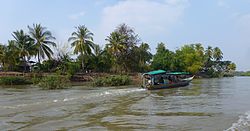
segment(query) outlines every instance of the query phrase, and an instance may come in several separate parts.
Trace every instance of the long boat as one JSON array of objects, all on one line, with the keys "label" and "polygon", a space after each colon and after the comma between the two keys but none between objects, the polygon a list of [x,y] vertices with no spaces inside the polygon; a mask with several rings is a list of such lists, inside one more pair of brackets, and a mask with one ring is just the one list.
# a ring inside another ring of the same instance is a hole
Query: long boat
[{"label": "long boat", "polygon": [[189,76],[191,75],[187,72],[167,72],[164,70],[157,70],[149,72],[143,74],[142,77],[142,87],[148,89],[148,90],[165,89],[179,87],[187,86],[191,82],[194,77],[195,76]]}]

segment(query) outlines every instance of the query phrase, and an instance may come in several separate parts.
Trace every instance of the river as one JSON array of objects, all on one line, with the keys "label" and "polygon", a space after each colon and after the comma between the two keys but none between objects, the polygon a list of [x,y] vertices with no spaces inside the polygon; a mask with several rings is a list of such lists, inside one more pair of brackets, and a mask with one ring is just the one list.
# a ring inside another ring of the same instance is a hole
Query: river
[{"label": "river", "polygon": [[169,89],[150,91],[133,86],[116,88],[106,87],[99,88],[75,86],[73,88],[61,90],[43,90],[28,86],[19,86],[10,88],[0,87],[0,130],[90,130],[148,130],[189,131],[221,131],[226,130],[230,131],[236,130],[250,130],[250,77],[236,77],[232,78],[212,79],[201,79],[193,80],[190,85],[182,88]]}]

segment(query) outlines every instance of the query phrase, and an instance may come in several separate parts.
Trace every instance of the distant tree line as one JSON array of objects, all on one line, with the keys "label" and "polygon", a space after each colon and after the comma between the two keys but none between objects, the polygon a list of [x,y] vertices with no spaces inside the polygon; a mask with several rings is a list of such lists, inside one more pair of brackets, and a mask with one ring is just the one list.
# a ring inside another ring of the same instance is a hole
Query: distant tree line
[{"label": "distant tree line", "polygon": [[151,65],[152,69],[167,69],[171,71],[183,71],[190,72],[193,74],[195,74],[207,77],[217,77],[225,75],[226,76],[230,76],[234,72],[236,68],[236,64],[230,61],[222,61],[223,55],[222,51],[217,47],[213,48],[209,45],[205,50],[201,43],[185,45],[175,51],[174,52],[169,50],[165,47],[164,43],[159,43],[157,47],[157,51],[155,55],[153,57],[152,63]]},{"label": "distant tree line", "polygon": [[234,74],[237,76],[250,76],[250,71],[236,71]]},{"label": "distant tree line", "polygon": [[[223,55],[222,51],[217,47],[213,48],[209,46],[205,49],[201,44],[191,44],[185,45],[175,51],[171,51],[165,47],[165,43],[158,43],[156,54],[154,56],[150,51],[149,43],[142,42],[139,38],[138,34],[135,33],[134,29],[124,24],[117,26],[115,30],[105,39],[107,43],[105,44],[104,49],[94,42],[94,35],[86,26],[82,25],[78,26],[68,39],[68,41],[73,49],[73,54],[77,56],[74,60],[70,52],[65,52],[55,49],[59,45],[55,43],[55,37],[53,37],[52,33],[40,24],[33,24],[33,26],[28,26],[28,31],[27,33],[22,30],[23,29],[12,32],[13,39],[9,40],[7,44],[0,44],[0,64],[1,70],[8,71],[19,71],[26,72],[30,71],[39,72],[54,72],[59,71],[71,75],[77,72],[84,72],[88,71],[97,72],[125,73],[134,72],[144,72],[152,70],[161,69],[169,71],[186,71],[195,74],[205,75],[213,77],[232,72],[236,69],[236,65],[230,61],[222,61]],[[36,58],[37,62],[32,62],[30,58]]]}]

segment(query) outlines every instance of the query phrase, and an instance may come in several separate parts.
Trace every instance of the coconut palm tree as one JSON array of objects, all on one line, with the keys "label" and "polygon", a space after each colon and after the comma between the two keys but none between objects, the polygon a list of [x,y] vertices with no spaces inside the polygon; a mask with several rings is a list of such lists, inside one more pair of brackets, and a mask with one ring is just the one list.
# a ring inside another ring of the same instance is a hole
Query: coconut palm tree
[{"label": "coconut palm tree", "polygon": [[6,51],[6,46],[2,44],[0,44],[0,67],[3,68],[5,63]]},{"label": "coconut palm tree", "polygon": [[31,37],[34,41],[34,42],[36,49],[36,54],[38,61],[39,65],[41,61],[41,59],[43,59],[47,58],[51,59],[51,58],[53,54],[53,50],[52,52],[51,46],[56,47],[56,43],[53,42],[54,39],[55,41],[55,37],[53,37],[50,31],[48,31],[46,27],[42,27],[41,24],[33,24],[33,27],[28,26],[29,32],[29,33]]},{"label": "coconut palm tree", "polygon": [[117,32],[113,32],[109,35],[111,36],[106,37],[108,38],[104,40],[108,41],[107,47],[109,52],[112,54],[114,54],[115,57],[119,57],[117,56],[124,51],[126,49],[125,40],[126,37],[123,35]]},{"label": "coconut palm tree", "polygon": [[107,37],[106,41],[108,41],[108,43],[106,45],[107,50],[110,54],[114,55],[113,56],[112,60],[114,64],[114,71],[116,72],[118,71],[118,67],[122,68],[123,64],[124,66],[124,61],[125,60],[121,59],[126,50],[126,46],[127,48],[125,41],[126,43],[126,36],[116,31],[114,32],[113,32]]},{"label": "coconut palm tree", "polygon": [[70,38],[68,40],[71,44],[72,47],[74,47],[74,54],[78,54],[80,53],[81,64],[83,71],[85,66],[84,62],[84,58],[85,58],[91,54],[92,54],[92,50],[94,47],[93,36],[94,34],[88,30],[86,26],[82,25],[76,27],[76,31],[72,33]]},{"label": "coconut palm tree", "polygon": [[221,50],[217,47],[216,46],[213,50],[213,59],[214,57],[215,61],[219,61],[223,58],[223,54]]},{"label": "coconut palm tree", "polygon": [[205,52],[205,54],[207,61],[211,61],[213,53],[213,50],[211,46],[208,46]]},{"label": "coconut palm tree", "polygon": [[14,40],[10,40],[9,42],[8,40],[8,45],[6,46],[5,51],[4,62],[6,69],[11,70],[13,70],[15,66],[17,66],[19,62],[20,64],[19,50],[16,46],[16,44]]},{"label": "coconut palm tree", "polygon": [[204,49],[201,43],[198,43],[194,45],[195,47],[195,49],[199,56],[200,54],[200,57],[204,57]]},{"label": "coconut palm tree", "polygon": [[34,50],[33,46],[34,48],[33,40],[28,36],[30,35],[25,34],[23,30],[19,30],[21,31],[17,31],[13,32],[12,36],[13,36],[15,40],[14,39],[15,45],[19,51],[19,57],[23,60],[21,61],[27,62],[27,59],[28,61],[33,54],[34,56]]}]

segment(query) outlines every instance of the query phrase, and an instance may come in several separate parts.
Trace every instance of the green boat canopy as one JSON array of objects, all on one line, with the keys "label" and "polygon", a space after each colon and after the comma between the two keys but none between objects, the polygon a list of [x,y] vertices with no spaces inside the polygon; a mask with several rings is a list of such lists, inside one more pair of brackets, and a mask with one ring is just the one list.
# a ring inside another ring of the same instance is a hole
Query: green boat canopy
[{"label": "green boat canopy", "polygon": [[164,70],[154,70],[156,71],[151,71],[144,74],[153,75],[154,75],[166,73],[166,71]]},{"label": "green boat canopy", "polygon": [[156,71],[151,71],[144,74],[149,75],[156,75],[160,74],[173,75],[188,75],[191,73],[187,72],[167,72],[164,70],[154,70]]},{"label": "green boat canopy", "polygon": [[189,75],[191,73],[187,72],[170,72],[165,74],[169,75]]}]

